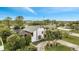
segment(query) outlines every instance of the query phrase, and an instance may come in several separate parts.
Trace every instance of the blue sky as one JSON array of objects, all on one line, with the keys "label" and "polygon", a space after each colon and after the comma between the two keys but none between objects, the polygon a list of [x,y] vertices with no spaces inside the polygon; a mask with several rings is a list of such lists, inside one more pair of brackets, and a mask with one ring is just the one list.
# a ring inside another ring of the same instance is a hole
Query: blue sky
[{"label": "blue sky", "polygon": [[79,8],[77,7],[0,7],[0,19],[3,19],[8,16],[12,17],[14,20],[16,16],[24,16],[25,20],[43,20],[43,18],[45,19],[49,19],[53,20],[51,19],[62,20],[66,20],[64,21],[68,20],[66,21],[75,20],[79,20]]}]

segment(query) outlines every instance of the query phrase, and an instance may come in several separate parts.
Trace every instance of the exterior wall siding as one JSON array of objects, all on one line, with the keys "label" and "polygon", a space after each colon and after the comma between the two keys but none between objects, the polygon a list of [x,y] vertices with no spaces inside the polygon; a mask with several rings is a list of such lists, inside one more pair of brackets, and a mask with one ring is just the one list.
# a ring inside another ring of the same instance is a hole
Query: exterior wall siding
[{"label": "exterior wall siding", "polygon": [[38,37],[40,34],[41,38],[45,38],[44,37],[43,31],[44,33],[44,28],[38,28],[37,30],[33,32],[32,41],[33,42],[35,42],[40,40]]},{"label": "exterior wall siding", "polygon": [[38,41],[36,39],[36,31],[34,31],[33,34],[32,38],[31,36],[32,42]]}]

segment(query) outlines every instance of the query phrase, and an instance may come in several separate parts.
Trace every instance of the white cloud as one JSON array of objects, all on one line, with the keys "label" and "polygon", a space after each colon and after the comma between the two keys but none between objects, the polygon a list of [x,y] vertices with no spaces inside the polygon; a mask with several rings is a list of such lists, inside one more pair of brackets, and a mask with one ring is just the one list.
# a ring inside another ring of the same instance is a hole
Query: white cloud
[{"label": "white cloud", "polygon": [[32,8],[28,7],[24,7],[24,9],[25,9],[32,13],[36,15],[37,14]]}]

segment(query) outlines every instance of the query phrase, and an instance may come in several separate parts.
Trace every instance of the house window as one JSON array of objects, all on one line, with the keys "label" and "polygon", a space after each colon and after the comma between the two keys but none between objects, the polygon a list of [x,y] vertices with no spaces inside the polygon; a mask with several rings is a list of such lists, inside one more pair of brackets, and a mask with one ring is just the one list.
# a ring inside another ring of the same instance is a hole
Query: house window
[{"label": "house window", "polygon": [[42,30],[42,35],[44,33]]},{"label": "house window", "polygon": [[23,35],[26,36],[27,36],[27,34]]},{"label": "house window", "polygon": [[30,34],[33,36],[33,33]]},{"label": "house window", "polygon": [[41,35],[40,36],[39,34],[38,39],[41,39]]}]

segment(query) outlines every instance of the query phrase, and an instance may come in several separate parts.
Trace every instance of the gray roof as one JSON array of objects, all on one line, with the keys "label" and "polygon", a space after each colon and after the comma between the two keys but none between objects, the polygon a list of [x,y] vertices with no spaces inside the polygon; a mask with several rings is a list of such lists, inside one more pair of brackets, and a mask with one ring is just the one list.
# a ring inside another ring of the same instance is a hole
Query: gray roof
[{"label": "gray roof", "polygon": [[24,31],[33,32],[39,28],[41,27],[39,26],[28,26],[23,29]]},{"label": "gray roof", "polygon": [[25,31],[21,30],[19,33],[21,35],[29,34]]}]

